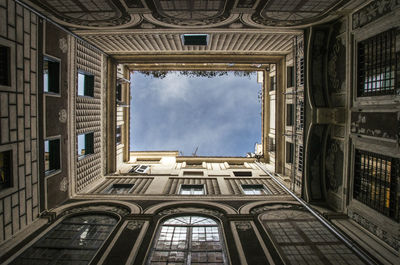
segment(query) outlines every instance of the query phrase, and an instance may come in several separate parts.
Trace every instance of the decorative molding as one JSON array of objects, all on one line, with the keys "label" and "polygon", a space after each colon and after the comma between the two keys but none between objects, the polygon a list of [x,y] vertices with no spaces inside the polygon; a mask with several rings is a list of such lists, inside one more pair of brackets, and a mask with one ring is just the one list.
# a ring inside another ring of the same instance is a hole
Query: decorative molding
[{"label": "decorative molding", "polygon": [[396,8],[400,6],[400,0],[376,0],[367,5],[352,15],[352,28],[353,30],[364,26],[391,12]]},{"label": "decorative molding", "polygon": [[277,210],[300,210],[304,211],[304,209],[302,206],[294,204],[267,204],[269,205],[265,205],[258,207],[255,208],[250,211],[250,214],[257,215],[268,211]]},{"label": "decorative molding", "polygon": [[69,184],[67,178],[65,177],[63,178],[62,179],[59,184],[59,190],[63,192],[66,192],[68,189]]},{"label": "decorative molding", "polygon": [[59,38],[59,47],[62,52],[65,53],[68,51],[68,44],[66,39],[65,38],[61,38],[60,40]]},{"label": "decorative molding", "polygon": [[66,123],[67,119],[67,111],[65,109],[61,109],[58,114],[59,120],[62,123]]},{"label": "decorative molding", "polygon": [[122,217],[123,217],[129,214],[130,212],[129,210],[121,206],[114,205],[108,204],[96,204],[94,205],[83,205],[79,207],[75,207],[70,209],[68,209],[60,214],[59,217],[71,214],[81,213],[94,212],[110,212],[118,215]]},{"label": "decorative molding", "polygon": [[159,216],[172,215],[170,214],[186,213],[199,214],[203,214],[221,217],[225,215],[223,213],[216,210],[207,209],[203,208],[191,207],[179,207],[177,208],[167,209],[162,211],[158,213]]},{"label": "decorative molding", "polygon": [[238,221],[240,222],[235,222],[236,229],[242,231],[247,231],[251,229],[252,229],[252,225],[251,225],[250,221]]},{"label": "decorative molding", "polygon": [[382,227],[375,224],[371,221],[359,214],[351,210],[349,210],[348,215],[350,218],[367,230],[382,240],[386,243],[391,247],[398,251],[400,250],[400,241],[398,237],[399,232],[397,231],[386,231],[382,229]]}]

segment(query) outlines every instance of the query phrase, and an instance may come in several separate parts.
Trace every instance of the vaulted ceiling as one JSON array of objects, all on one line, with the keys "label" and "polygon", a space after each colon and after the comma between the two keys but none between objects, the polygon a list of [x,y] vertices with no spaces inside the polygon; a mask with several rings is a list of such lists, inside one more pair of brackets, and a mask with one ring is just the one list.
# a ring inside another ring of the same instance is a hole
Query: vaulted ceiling
[{"label": "vaulted ceiling", "polygon": [[[302,33],[301,29],[308,25],[335,18],[336,13],[350,0],[200,0],[20,0],[34,7],[46,16],[68,28],[109,54],[180,53],[233,53],[250,54],[265,53],[273,55],[288,53],[294,36]],[[210,33],[210,40],[209,45],[202,47],[181,45],[180,37],[181,33]]]}]

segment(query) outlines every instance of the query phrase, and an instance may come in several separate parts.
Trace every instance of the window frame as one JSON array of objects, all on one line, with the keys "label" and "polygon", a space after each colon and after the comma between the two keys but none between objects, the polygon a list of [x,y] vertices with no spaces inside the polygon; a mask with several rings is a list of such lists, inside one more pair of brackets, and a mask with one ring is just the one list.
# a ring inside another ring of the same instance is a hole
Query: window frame
[{"label": "window frame", "polygon": [[0,83],[0,91],[11,92],[15,92],[16,90],[15,75],[16,77],[16,70],[15,57],[16,59],[15,52],[15,46],[16,46],[15,42],[9,40],[2,37],[0,37],[0,45],[9,48],[9,84],[7,85],[1,85]]},{"label": "window frame", "polygon": [[10,186],[0,190],[0,199],[2,199],[7,196],[17,191],[18,189],[18,185],[16,185],[18,182],[18,165],[17,160],[18,162],[17,155],[17,144],[13,143],[15,144],[10,144],[0,145],[0,152],[6,152],[11,151],[11,167]]},{"label": "window frame", "polygon": [[287,65],[286,68],[286,86],[287,88],[291,88],[295,86],[295,75],[294,66],[292,65]]},{"label": "window frame", "polygon": [[[240,187],[242,191],[243,195],[250,196],[257,196],[268,195],[272,195],[272,192],[263,184],[242,184],[244,183],[240,184]],[[262,194],[250,194],[246,193],[244,185],[245,186],[252,186],[253,189],[257,189],[254,187],[258,186],[260,187],[261,193]]]},{"label": "window frame", "polygon": [[[133,183],[113,183],[108,186],[108,187],[104,189],[102,193],[105,194],[110,194],[114,195],[123,194],[121,195],[127,194],[131,194],[135,186],[135,184]],[[112,192],[113,189],[117,189],[119,188],[130,188],[125,192],[120,193],[116,192]],[[127,187],[122,187],[125,186]],[[118,187],[119,186],[121,187]]]},{"label": "window frame", "polygon": [[[47,96],[61,96],[61,59],[58,58],[47,54],[44,54],[43,57],[43,68],[42,66],[43,72],[43,94]],[[48,62],[58,63],[58,92],[50,91],[45,91],[45,86],[44,81],[45,83],[44,76],[44,61],[50,61]]]},{"label": "window frame", "polygon": [[[84,159],[85,158],[89,156],[94,154],[95,148],[94,144],[95,140],[95,135],[94,137],[95,132],[86,132],[88,133],[77,134],[77,152],[78,160]],[[84,155],[80,155],[79,152],[79,136],[82,136],[80,135],[84,135],[85,143],[85,153]],[[90,150],[92,151],[90,153],[86,153],[87,147],[87,138],[86,140],[87,135],[89,135],[91,134],[93,135],[92,140],[93,144]]]},{"label": "window frame", "polygon": [[[95,74],[79,69],[78,68],[77,75],[77,96],[79,97],[83,97],[94,98],[95,96],[94,89],[95,91]],[[83,87],[83,94],[80,94],[79,83],[79,75],[83,75],[84,76]],[[89,90],[90,94],[89,94],[87,89],[88,89],[90,89],[86,87],[87,83],[86,82],[90,83],[91,85],[93,82],[93,87]],[[86,78],[88,77],[93,78],[93,81],[85,81],[87,80]]]},{"label": "window frame", "polygon": [[[148,252],[149,254],[146,259],[145,265],[150,265],[155,251],[159,251],[182,252],[185,254],[183,264],[188,264],[189,260],[191,260],[192,254],[198,252],[202,253],[206,252],[221,252],[223,259],[222,265],[230,264],[230,262],[227,250],[226,240],[224,235],[223,226],[220,220],[214,217],[206,216],[201,214],[190,213],[184,214],[168,216],[162,219],[155,230],[153,238]],[[193,250],[192,244],[193,227],[217,227],[219,239],[219,241],[212,241],[210,240],[201,242],[219,242],[219,245],[221,245],[221,250],[216,251],[210,250],[199,251]],[[178,249],[180,248],[165,250],[161,249],[157,249],[157,244],[160,239],[163,227],[187,227],[187,231],[185,235],[185,249]],[[200,217],[212,220],[216,224],[205,224],[201,225],[191,224],[164,224],[172,219],[179,218],[183,217]],[[208,262],[202,264],[208,264],[209,260]]]},{"label": "window frame", "polygon": [[[46,169],[45,165],[44,168],[45,176],[47,177],[55,175],[61,172],[62,170],[62,154],[61,147],[62,149],[61,142],[61,135],[53,137],[45,138],[43,142],[45,146],[46,142],[47,141],[51,141],[58,140],[59,142],[59,168],[46,170]],[[45,147],[43,150],[45,156]],[[46,159],[44,159],[44,163],[46,163]]]},{"label": "window frame", "polygon": [[[180,184],[178,191],[178,195],[191,196],[202,196],[207,195],[206,186],[205,184]],[[196,186],[198,187],[202,187],[202,194],[192,194],[196,188]],[[182,194],[182,192],[184,189],[185,188],[189,188],[190,190],[189,189],[190,194]]]}]

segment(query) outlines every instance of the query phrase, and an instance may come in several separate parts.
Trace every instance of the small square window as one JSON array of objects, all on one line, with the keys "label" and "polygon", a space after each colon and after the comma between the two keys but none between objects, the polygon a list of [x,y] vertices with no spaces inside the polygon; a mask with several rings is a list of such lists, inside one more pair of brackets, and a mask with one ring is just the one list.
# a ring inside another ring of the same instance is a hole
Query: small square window
[{"label": "small square window", "polygon": [[139,165],[132,167],[132,169],[128,172],[131,173],[136,173],[143,174],[147,172],[150,168],[150,166],[144,165]]},{"label": "small square window", "polygon": [[286,105],[287,107],[287,112],[286,116],[287,114],[286,125],[289,126],[293,126],[294,122],[294,105],[292,104],[288,104]]},{"label": "small square window", "polygon": [[134,184],[116,183],[117,184],[113,184],[104,191],[103,193],[114,194],[126,194],[131,192],[134,186]]},{"label": "small square window", "polygon": [[6,151],[0,152],[0,190],[1,190],[12,187],[12,164],[13,166],[12,159],[12,151],[10,150]]},{"label": "small square window", "polygon": [[183,176],[204,176],[204,172],[202,171],[184,171],[183,174]]},{"label": "small square window", "polygon": [[252,176],[252,172],[250,171],[234,171],[233,174],[237,177],[250,177]]},{"label": "small square window", "polygon": [[288,89],[289,87],[293,87],[294,85],[294,67],[292,66],[288,66],[287,69],[287,85]]},{"label": "small square window", "polygon": [[184,195],[205,195],[205,189],[203,184],[193,185],[182,184],[180,189],[179,194]]},{"label": "small square window", "polygon": [[121,126],[117,126],[116,129],[116,145],[122,144],[121,143],[122,134],[121,130]]},{"label": "small square window", "polygon": [[200,45],[204,46],[208,45],[209,37],[209,35],[207,34],[183,34],[182,37],[182,41],[183,45]]},{"label": "small square window", "polygon": [[45,170],[46,174],[53,172],[60,169],[60,139],[55,139],[51,140],[45,140],[44,143],[44,152],[45,158],[44,156],[45,166]]},{"label": "small square window", "polygon": [[44,92],[51,93],[60,93],[60,63],[57,61],[53,59],[46,57],[45,56],[43,63],[43,86]]},{"label": "small square window", "polygon": [[121,102],[122,100],[122,84],[117,84],[116,89],[116,98],[117,102]]},{"label": "small square window", "polygon": [[94,97],[94,75],[87,73],[79,71],[78,72],[78,95],[81,96],[85,96]]},{"label": "small square window", "polygon": [[11,84],[11,75],[10,71],[11,67],[10,56],[10,49],[9,47],[0,45],[0,85],[5,86],[10,86]]},{"label": "small square window", "polygon": [[87,155],[93,154],[94,152],[94,133],[92,132],[93,133],[82,134],[78,135],[78,157],[81,158]]},{"label": "small square window", "polygon": [[269,190],[266,189],[264,185],[260,184],[254,184],[256,185],[250,184],[242,184],[242,189],[244,193],[244,194],[249,195],[261,195],[270,194]]}]

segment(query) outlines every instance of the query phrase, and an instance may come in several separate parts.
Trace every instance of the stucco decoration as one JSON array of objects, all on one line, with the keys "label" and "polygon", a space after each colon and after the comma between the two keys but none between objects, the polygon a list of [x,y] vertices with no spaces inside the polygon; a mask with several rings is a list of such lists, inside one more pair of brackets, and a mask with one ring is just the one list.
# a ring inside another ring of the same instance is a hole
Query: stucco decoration
[{"label": "stucco decoration", "polygon": [[62,21],[70,24],[82,26],[105,27],[111,27],[126,24],[131,20],[131,16],[127,12],[118,0],[71,0],[67,1],[61,0],[35,0],[34,2],[46,11],[50,13]]},{"label": "stucco decoration", "polygon": [[399,231],[386,231],[382,229],[383,227],[375,224],[366,218],[354,211],[350,210],[349,210],[348,214],[350,218],[360,225],[379,238],[385,242],[393,248],[398,251],[400,250],[400,246]]},{"label": "stucco decoration", "polygon": [[330,190],[337,193],[342,185],[343,179],[343,165],[344,159],[343,146],[343,142],[334,139],[328,138],[327,150],[325,160],[326,185],[327,190]]},{"label": "stucco decoration", "polygon": [[235,222],[235,227],[236,225],[237,230],[244,231],[246,231],[252,229],[251,223],[248,221],[242,221],[238,222]]},{"label": "stucco decoration", "polygon": [[230,10],[233,5],[233,1],[221,0],[210,1],[194,0],[187,1],[175,0],[167,1],[153,0],[151,1],[147,1],[150,9],[153,11],[152,15],[157,20],[169,24],[181,26],[202,26],[215,24],[223,21],[230,17]]},{"label": "stucco decoration", "polygon": [[63,192],[66,192],[68,189],[68,181],[66,177],[64,177],[61,181],[59,185],[59,190]]},{"label": "stucco decoration", "polygon": [[351,132],[353,133],[388,139],[395,140],[400,143],[400,112],[351,112]]},{"label": "stucco decoration", "polygon": [[291,204],[279,204],[273,203],[275,204],[270,204],[258,207],[255,208],[250,211],[251,214],[259,214],[267,211],[276,210],[287,209],[291,209],[294,207],[300,209],[300,207],[299,205]]},{"label": "stucco decoration", "polygon": [[204,214],[221,217],[225,215],[223,213],[216,210],[207,209],[203,208],[191,207],[178,207],[180,208],[175,208],[163,210],[157,214],[161,216],[174,214],[181,213],[189,213]]},{"label": "stucco decoration", "polygon": [[61,109],[58,114],[59,120],[62,123],[66,123],[67,119],[67,111],[65,109]]},{"label": "stucco decoration", "polygon": [[59,47],[62,52],[65,53],[68,51],[68,47],[67,40],[65,38],[61,38],[60,40],[59,38]]},{"label": "stucco decoration", "polygon": [[139,229],[143,226],[144,222],[144,221],[133,220],[129,220],[127,225],[126,228],[130,230],[134,230]]},{"label": "stucco decoration", "polygon": [[400,1],[398,0],[377,0],[375,1],[371,1],[371,3],[367,5],[352,15],[352,28],[354,29],[362,27],[375,20],[392,11],[400,6]]},{"label": "stucco decoration", "polygon": [[330,93],[337,93],[345,90],[346,66],[346,59],[345,36],[338,36],[338,29],[341,24],[337,23],[333,26],[333,30],[332,32],[328,50],[328,65],[327,69],[328,77],[328,89]]},{"label": "stucco decoration", "polygon": [[261,1],[257,8],[255,13],[251,16],[251,20],[258,24],[266,26],[295,26],[309,24],[326,17],[329,12],[337,9],[347,1],[343,0],[339,1],[335,0],[327,0],[323,1],[319,0],[293,1],[270,0],[268,1]]},{"label": "stucco decoration", "polygon": [[84,205],[77,207],[72,208],[65,211],[60,214],[60,216],[76,213],[99,212],[109,212],[114,213],[122,217],[126,216],[130,213],[128,209],[124,207],[118,205],[108,204],[96,204],[94,205]]}]

